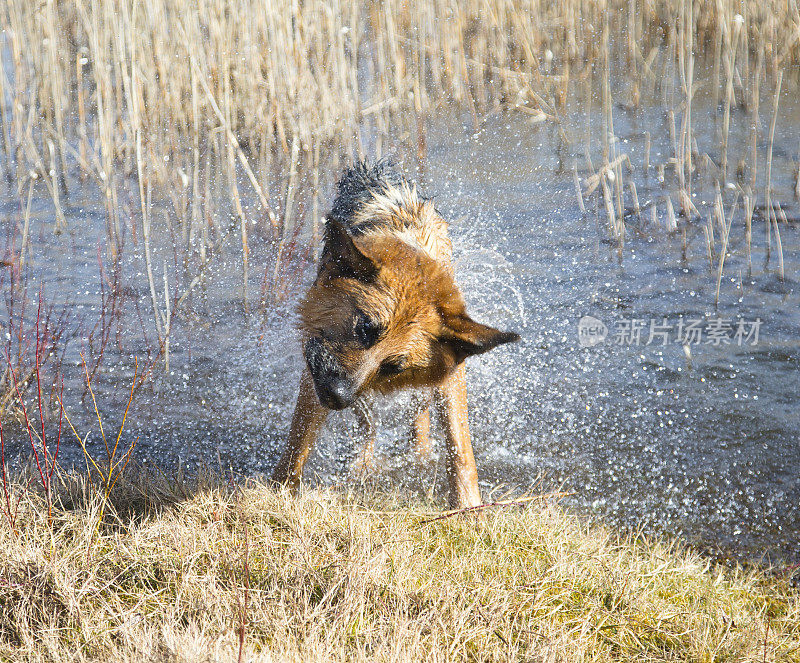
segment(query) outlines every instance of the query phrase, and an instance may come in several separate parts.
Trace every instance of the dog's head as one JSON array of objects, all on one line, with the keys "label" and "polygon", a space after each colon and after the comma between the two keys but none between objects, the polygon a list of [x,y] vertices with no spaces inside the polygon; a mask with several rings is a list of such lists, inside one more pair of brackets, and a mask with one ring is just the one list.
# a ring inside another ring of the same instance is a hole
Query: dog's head
[{"label": "dog's head", "polygon": [[518,333],[500,331],[472,320],[466,311],[464,300],[449,270],[420,250],[389,233],[369,234],[353,238],[338,221],[329,220],[326,229],[326,247],[319,275],[300,306],[305,358],[321,404],[332,409],[341,409],[350,405],[364,391],[391,392],[404,387],[437,386],[468,356],[483,353],[501,344],[519,340]]}]

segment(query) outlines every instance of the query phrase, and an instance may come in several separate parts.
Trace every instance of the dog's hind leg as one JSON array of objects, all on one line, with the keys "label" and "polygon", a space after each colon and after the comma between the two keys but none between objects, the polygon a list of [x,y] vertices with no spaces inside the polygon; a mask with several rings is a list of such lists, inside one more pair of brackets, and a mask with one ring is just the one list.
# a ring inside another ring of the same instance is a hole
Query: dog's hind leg
[{"label": "dog's hind leg", "polygon": [[363,396],[356,400],[353,406],[354,413],[356,417],[357,428],[360,439],[356,440],[355,444],[361,444],[360,448],[353,463],[353,470],[357,473],[364,474],[373,466],[374,460],[375,438],[375,431],[374,414],[371,400],[367,397]]},{"label": "dog's hind leg", "polygon": [[481,499],[467,416],[467,395],[465,373],[465,367],[463,362],[456,370],[442,385],[437,388],[435,401],[438,413],[445,429],[446,443],[447,472],[449,485],[449,501],[452,508],[466,508],[481,505]]},{"label": "dog's hind leg", "polygon": [[290,432],[286,447],[282,456],[272,475],[274,481],[287,485],[293,489],[297,489],[300,483],[303,467],[325,421],[327,417],[329,410],[321,405],[316,395],[311,377],[307,368],[303,369],[298,398],[292,420]]},{"label": "dog's hind leg", "polygon": [[412,426],[412,443],[413,451],[420,460],[427,460],[431,457],[432,450],[430,438],[430,406],[432,398],[431,393],[424,393],[415,405]]}]

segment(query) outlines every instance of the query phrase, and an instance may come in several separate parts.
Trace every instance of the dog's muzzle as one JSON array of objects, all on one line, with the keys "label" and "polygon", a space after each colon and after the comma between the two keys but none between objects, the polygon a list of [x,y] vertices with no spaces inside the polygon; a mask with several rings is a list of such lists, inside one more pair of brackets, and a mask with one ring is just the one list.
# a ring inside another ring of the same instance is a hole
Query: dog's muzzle
[{"label": "dog's muzzle", "polygon": [[335,357],[318,338],[310,338],[305,345],[304,352],[309,371],[312,377],[316,393],[322,405],[332,410],[341,410],[352,404],[357,396],[355,386]]}]

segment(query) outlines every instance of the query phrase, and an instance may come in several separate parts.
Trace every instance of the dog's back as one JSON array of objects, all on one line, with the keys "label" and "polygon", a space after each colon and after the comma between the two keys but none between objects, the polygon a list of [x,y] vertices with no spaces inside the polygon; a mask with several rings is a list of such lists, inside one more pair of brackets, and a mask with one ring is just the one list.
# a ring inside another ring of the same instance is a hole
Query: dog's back
[{"label": "dog's back", "polygon": [[[337,186],[337,194],[329,218],[341,224],[351,236],[356,237],[389,234],[424,252],[439,262],[450,265],[452,249],[447,230],[447,223],[437,212],[432,201],[421,195],[414,184],[401,175],[388,160],[383,159],[369,166],[366,162],[359,162],[345,171]],[[322,256],[322,261],[330,259],[328,232]]]}]

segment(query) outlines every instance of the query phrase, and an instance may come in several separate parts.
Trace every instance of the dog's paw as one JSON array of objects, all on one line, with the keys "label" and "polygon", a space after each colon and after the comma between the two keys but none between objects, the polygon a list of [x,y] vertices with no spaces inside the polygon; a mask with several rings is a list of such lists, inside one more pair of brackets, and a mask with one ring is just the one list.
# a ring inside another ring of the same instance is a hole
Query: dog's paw
[{"label": "dog's paw", "polygon": [[375,461],[374,450],[370,448],[364,447],[357,455],[351,464],[350,471],[351,475],[359,479],[364,479],[374,474],[376,465]]}]

